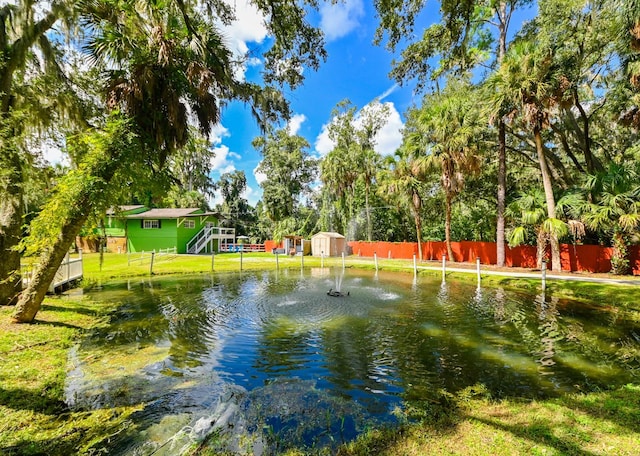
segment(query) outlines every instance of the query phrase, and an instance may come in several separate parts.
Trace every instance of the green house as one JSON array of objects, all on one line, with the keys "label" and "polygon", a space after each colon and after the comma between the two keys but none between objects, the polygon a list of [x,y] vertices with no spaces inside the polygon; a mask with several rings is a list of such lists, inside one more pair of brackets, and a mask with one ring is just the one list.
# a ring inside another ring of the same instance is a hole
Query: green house
[{"label": "green house", "polygon": [[235,243],[235,230],[231,228],[217,227],[218,217],[216,213],[205,212],[197,208],[182,208],[178,209],[168,208],[156,209],[158,208],[127,215],[126,220],[127,252],[145,252],[176,248],[177,253],[182,254],[188,253],[197,254],[225,250],[227,244]]},{"label": "green house", "polygon": [[119,237],[126,238],[126,222],[127,224],[126,216],[133,215],[149,210],[143,205],[124,205],[117,208],[119,209],[112,208],[107,210],[104,222],[104,228],[105,234],[109,237]]}]

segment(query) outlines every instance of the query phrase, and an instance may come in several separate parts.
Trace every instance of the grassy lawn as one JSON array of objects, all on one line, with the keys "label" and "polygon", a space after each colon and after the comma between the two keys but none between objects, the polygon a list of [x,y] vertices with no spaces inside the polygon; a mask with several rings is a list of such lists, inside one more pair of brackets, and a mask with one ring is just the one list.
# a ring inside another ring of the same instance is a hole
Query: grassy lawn
[{"label": "grassy lawn", "polygon": [[[414,455],[437,454],[486,455],[538,454],[551,455],[636,455],[640,447],[640,384],[634,384],[610,391],[569,395],[543,401],[493,400],[480,384],[455,396],[443,396],[441,403],[429,403],[419,410],[410,411],[403,425],[396,430],[372,429],[338,451],[342,455]],[[117,302],[111,307],[99,306],[86,298],[69,296],[49,296],[33,325],[9,325],[12,308],[0,307],[0,454],[16,455],[43,454],[49,455],[98,454],[114,435],[135,424],[129,420],[136,407],[109,408],[71,413],[64,404],[64,385],[69,348],[89,329],[106,323]],[[617,307],[634,315],[640,323],[640,287],[603,285],[591,283],[549,281],[550,292]],[[85,288],[110,279],[149,275],[150,261],[133,261],[129,267],[127,255],[106,254],[101,265],[99,254],[85,255]],[[209,273],[211,269],[211,256],[178,256],[172,259],[161,259],[154,262],[153,274]],[[273,254],[243,254],[242,270],[276,269],[276,260]],[[215,274],[240,271],[240,254],[221,254],[214,257]],[[506,287],[538,289],[540,281],[493,276],[488,276],[482,281]],[[412,260],[379,260],[379,266],[387,270],[412,270]],[[278,268],[301,268],[301,258],[278,257]],[[346,267],[375,268],[372,259],[348,258]],[[304,267],[321,267],[321,258],[304,257]],[[324,266],[342,266],[342,258],[324,259]],[[440,275],[434,271],[420,273]],[[305,454],[293,451],[288,454]]]}]

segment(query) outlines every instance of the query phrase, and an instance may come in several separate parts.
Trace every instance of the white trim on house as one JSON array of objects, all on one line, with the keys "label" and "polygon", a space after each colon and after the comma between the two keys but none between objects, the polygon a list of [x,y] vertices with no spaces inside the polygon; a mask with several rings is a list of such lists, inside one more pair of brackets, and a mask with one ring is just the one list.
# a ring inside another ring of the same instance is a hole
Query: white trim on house
[{"label": "white trim on house", "polygon": [[158,219],[144,219],[142,229],[160,229],[160,223]]}]

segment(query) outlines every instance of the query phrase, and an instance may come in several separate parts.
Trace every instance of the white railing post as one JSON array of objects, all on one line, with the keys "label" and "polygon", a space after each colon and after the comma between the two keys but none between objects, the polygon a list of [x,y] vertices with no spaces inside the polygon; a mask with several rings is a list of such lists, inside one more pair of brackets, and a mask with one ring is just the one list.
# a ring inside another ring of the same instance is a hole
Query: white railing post
[{"label": "white railing post", "polygon": [[443,255],[442,258],[442,276],[443,280],[445,280],[446,272],[446,255]]}]

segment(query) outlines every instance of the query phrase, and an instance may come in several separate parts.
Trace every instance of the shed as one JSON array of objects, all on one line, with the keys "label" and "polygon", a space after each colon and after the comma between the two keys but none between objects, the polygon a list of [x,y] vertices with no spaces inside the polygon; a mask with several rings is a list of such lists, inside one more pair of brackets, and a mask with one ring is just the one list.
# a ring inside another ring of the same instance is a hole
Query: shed
[{"label": "shed", "polygon": [[344,236],[335,232],[319,232],[311,237],[311,248],[313,256],[338,256],[345,252],[346,252],[346,240]]}]

